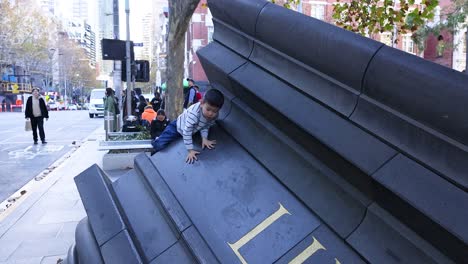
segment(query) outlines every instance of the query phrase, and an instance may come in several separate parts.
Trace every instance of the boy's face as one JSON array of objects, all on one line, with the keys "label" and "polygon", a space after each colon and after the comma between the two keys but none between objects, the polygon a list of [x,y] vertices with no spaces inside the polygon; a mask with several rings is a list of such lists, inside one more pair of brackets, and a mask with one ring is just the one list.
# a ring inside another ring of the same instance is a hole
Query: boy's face
[{"label": "boy's face", "polygon": [[160,115],[162,114],[158,115],[157,114],[157,119],[160,121],[164,121],[166,117],[164,116],[166,115]]},{"label": "boy's face", "polygon": [[214,106],[209,104],[210,103],[201,102],[202,113],[204,117],[208,120],[212,120],[212,119],[216,118],[217,115],[219,111],[219,107]]}]

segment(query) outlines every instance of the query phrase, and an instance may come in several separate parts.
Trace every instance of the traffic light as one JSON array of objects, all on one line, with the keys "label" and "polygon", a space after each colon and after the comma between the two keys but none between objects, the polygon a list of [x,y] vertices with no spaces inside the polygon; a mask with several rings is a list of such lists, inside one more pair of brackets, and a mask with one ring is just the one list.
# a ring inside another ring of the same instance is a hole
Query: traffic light
[{"label": "traffic light", "polygon": [[[102,50],[102,59],[105,60],[125,60],[126,58],[126,41],[119,40],[115,39],[103,39],[101,40]],[[134,59],[134,46],[133,42],[130,42],[130,55],[132,62]]]},{"label": "traffic light", "polygon": [[136,63],[136,77],[135,75],[136,82],[149,82],[150,76],[150,70],[149,61],[145,60],[137,60]]},{"label": "traffic light", "polygon": [[[135,66],[136,75],[135,73],[134,75],[132,71],[132,77],[134,76],[136,82],[149,82],[150,76],[150,70],[149,61],[145,60],[137,60],[136,59],[134,68]],[[122,68],[121,75],[121,80],[125,82],[127,81],[126,68],[126,62],[122,60],[122,65],[121,70]]]}]

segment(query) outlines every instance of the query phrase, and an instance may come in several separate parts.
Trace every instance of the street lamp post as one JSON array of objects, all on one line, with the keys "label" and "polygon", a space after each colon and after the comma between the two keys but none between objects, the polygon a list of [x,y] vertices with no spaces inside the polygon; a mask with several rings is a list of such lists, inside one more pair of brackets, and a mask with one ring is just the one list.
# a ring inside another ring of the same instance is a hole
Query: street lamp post
[{"label": "street lamp post", "polygon": [[46,92],[50,91],[49,90],[50,84],[53,83],[53,58],[55,53],[55,49],[54,48],[50,48],[48,52],[48,56],[50,65],[49,66],[49,70],[50,74],[48,75],[51,77],[47,78],[46,79]]},{"label": "street lamp post", "polygon": [[[16,69],[16,57],[15,59],[16,53],[14,52],[9,52],[9,55],[11,55],[12,67],[13,72],[13,76],[15,79],[16,81],[16,72],[15,67]],[[8,81],[11,82],[10,78],[10,76]]]},{"label": "street lamp post", "polygon": [[[62,57],[60,57],[59,60],[59,75],[60,77],[60,71],[61,73],[63,81],[64,93],[63,97],[65,107],[66,106],[67,94],[67,83],[66,72],[64,68],[63,70],[61,66],[64,66],[64,63],[60,63],[61,60],[62,62]],[[65,55],[62,53],[57,54],[60,56],[61,56]],[[60,85],[60,80],[59,83]]]},{"label": "street lamp post", "polygon": [[132,101],[131,94],[132,87],[131,70],[131,64],[130,43],[130,28],[129,17],[130,11],[129,4],[129,0],[125,1],[126,23],[126,74],[127,80],[126,102],[127,116],[132,114],[131,113],[131,99]]},{"label": "street lamp post", "polygon": [[[122,83],[121,72],[122,62],[118,60],[114,62],[114,67],[113,80],[114,88],[118,103],[119,111],[121,113],[123,112],[121,111],[123,107],[122,102]],[[119,0],[113,0],[113,18],[114,34],[114,38],[116,39],[120,39],[119,18]],[[122,122],[122,118],[123,114],[120,114],[117,118],[119,119],[117,123],[117,130],[120,131]]]}]

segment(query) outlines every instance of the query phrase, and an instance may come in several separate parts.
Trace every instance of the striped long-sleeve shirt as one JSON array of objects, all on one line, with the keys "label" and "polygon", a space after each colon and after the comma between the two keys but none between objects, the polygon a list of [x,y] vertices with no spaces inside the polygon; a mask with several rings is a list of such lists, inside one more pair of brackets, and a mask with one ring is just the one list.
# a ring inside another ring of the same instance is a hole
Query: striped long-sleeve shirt
[{"label": "striped long-sleeve shirt", "polygon": [[192,135],[199,131],[200,131],[202,138],[208,138],[209,128],[214,124],[217,117],[209,121],[203,116],[201,107],[200,102],[192,105],[183,112],[177,119],[177,128],[178,132],[182,135],[186,148],[189,150],[193,149],[193,142]]}]

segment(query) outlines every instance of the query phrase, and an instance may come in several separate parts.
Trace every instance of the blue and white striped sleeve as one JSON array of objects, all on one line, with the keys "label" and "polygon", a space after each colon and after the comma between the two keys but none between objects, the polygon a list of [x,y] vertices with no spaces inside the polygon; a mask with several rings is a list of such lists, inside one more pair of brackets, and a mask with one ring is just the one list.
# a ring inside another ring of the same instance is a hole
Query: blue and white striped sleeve
[{"label": "blue and white striped sleeve", "polygon": [[201,133],[202,138],[208,139],[209,130],[209,126],[206,127],[200,130],[200,135]]},{"label": "blue and white striped sleeve", "polygon": [[185,123],[183,124],[182,131],[183,140],[186,147],[189,150],[193,149],[193,141],[192,137],[194,129],[196,128],[199,120],[198,121],[198,116],[196,112],[192,110],[194,110],[194,108],[189,108],[186,114]]}]

